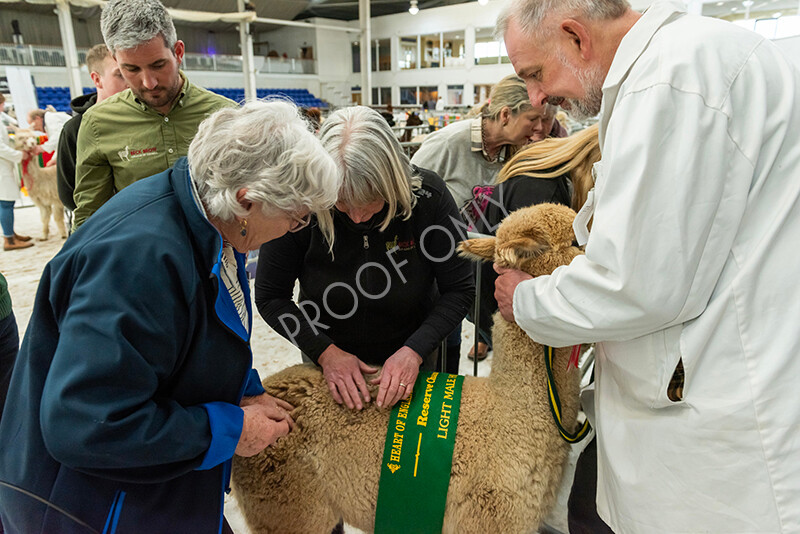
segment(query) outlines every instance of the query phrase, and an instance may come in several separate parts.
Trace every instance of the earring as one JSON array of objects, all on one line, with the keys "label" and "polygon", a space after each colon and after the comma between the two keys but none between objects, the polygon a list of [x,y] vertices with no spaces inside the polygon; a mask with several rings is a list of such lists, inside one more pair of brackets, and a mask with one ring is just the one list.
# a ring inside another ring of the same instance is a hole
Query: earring
[{"label": "earring", "polygon": [[247,230],[246,228],[247,224],[247,220],[243,218],[240,222],[241,227],[240,232],[241,236],[243,237],[247,235]]}]

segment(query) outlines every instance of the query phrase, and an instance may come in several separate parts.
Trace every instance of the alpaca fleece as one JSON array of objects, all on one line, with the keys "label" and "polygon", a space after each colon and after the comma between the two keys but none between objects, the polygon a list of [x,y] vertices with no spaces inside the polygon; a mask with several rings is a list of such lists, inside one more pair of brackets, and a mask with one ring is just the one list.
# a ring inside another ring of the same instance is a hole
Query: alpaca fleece
[{"label": "alpaca fleece", "polygon": [[[491,375],[485,378],[465,377],[443,528],[443,533],[534,533],[555,501],[569,447],[559,434],[548,405],[544,350],[516,325],[494,315],[494,360]],[[383,449],[390,412],[371,403],[359,412],[334,403],[320,369],[310,365],[299,365],[284,370],[262,381],[268,393],[294,404],[295,430],[258,455],[248,458],[234,457],[232,487],[253,533],[296,534],[328,534],[340,519],[368,533],[373,531]],[[567,264],[581,251],[572,245],[572,210],[563,206],[542,204],[513,212],[498,229],[497,237],[469,240],[461,244],[462,254],[518,268],[535,276],[549,273],[558,266]],[[562,403],[564,426],[574,430],[578,409],[578,371],[566,369],[571,348],[556,349],[554,373]]]}]

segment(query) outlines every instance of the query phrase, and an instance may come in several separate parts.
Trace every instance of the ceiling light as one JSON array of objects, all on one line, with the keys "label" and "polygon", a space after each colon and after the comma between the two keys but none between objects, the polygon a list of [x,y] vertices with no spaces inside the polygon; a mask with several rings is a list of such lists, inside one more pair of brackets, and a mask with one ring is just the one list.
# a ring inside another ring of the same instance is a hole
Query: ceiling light
[{"label": "ceiling light", "polygon": [[478,0],[479,5],[480,5],[484,6],[488,4],[488,0]]},{"label": "ceiling light", "polygon": [[721,1],[719,2],[717,2],[716,4],[717,6],[721,6],[725,3]]},{"label": "ceiling light", "polygon": [[418,0],[411,0],[410,3],[409,13],[412,15],[416,15],[419,11],[418,4]]}]

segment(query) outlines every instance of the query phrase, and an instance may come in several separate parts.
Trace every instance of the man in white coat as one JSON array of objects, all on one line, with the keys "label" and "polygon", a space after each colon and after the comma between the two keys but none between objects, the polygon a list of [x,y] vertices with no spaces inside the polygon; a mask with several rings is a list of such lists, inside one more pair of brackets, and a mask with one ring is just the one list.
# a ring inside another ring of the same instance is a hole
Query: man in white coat
[{"label": "man in white coat", "polygon": [[[517,74],[526,81],[532,104],[557,103],[574,114],[599,115],[602,162],[595,167],[595,188],[575,226],[578,239],[586,241],[586,254],[550,275],[533,279],[517,271],[502,270],[495,291],[503,317],[517,322],[534,340],[557,347],[597,341],[595,412],[598,441],[598,513],[616,533],[749,532],[800,532],[800,321],[800,165],[800,73],[771,42],[728,22],[684,14],[682,5],[658,0],[641,15],[622,0],[518,0],[501,15],[498,26]],[[589,235],[585,227],[589,215],[594,218]]]}]

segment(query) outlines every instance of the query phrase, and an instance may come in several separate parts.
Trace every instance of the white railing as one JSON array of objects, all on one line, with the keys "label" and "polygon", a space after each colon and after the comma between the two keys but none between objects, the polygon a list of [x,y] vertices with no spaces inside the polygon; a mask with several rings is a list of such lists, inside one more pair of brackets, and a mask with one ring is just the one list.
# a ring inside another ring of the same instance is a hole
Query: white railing
[{"label": "white railing", "polygon": [[[32,66],[65,67],[66,63],[63,51],[60,47],[26,45],[0,44],[0,65],[25,65]],[[235,55],[214,55],[187,53],[183,61],[183,69],[190,70],[236,72],[242,72],[242,57]],[[258,73],[267,74],[275,73],[292,74],[316,74],[316,60],[255,56],[255,66]],[[85,64],[87,49],[78,49],[79,64]]]},{"label": "white railing", "polygon": [[[54,67],[65,67],[66,63],[62,49],[58,47],[37,46],[29,45],[22,45],[2,44],[0,47],[0,64],[5,65],[53,66]],[[86,50],[81,50],[79,53],[79,61],[85,62]]]}]

